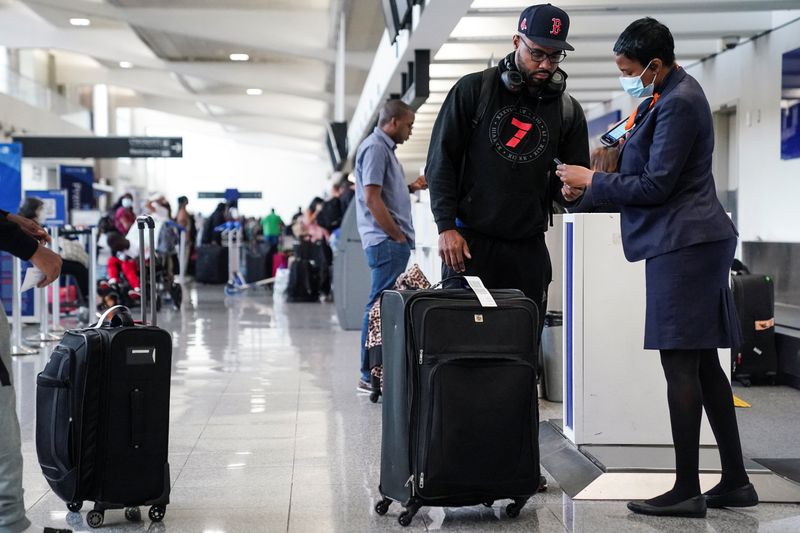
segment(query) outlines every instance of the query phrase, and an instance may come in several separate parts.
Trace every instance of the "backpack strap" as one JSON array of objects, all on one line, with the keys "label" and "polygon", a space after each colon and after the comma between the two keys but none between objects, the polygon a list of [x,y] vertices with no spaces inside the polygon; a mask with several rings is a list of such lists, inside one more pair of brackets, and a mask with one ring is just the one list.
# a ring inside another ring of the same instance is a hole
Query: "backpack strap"
[{"label": "backpack strap", "polygon": [[566,132],[570,129],[573,124],[575,116],[575,112],[574,103],[569,93],[565,91],[561,96],[561,117],[562,121],[561,128],[560,142],[563,143],[566,137]]},{"label": "backpack strap", "polygon": [[482,73],[481,85],[478,102],[471,124],[473,130],[478,126],[486,112],[492,96],[496,87],[497,79],[498,69],[496,66],[485,69]]}]

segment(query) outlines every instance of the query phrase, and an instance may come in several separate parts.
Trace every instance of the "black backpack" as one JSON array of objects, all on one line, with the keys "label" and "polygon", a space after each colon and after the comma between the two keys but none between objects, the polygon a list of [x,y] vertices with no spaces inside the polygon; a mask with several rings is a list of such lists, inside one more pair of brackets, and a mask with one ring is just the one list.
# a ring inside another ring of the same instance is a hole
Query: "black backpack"
[{"label": "black backpack", "polygon": [[318,225],[331,232],[339,228],[341,224],[343,216],[343,212],[339,198],[334,197],[324,202],[319,213],[317,214],[316,221]]}]

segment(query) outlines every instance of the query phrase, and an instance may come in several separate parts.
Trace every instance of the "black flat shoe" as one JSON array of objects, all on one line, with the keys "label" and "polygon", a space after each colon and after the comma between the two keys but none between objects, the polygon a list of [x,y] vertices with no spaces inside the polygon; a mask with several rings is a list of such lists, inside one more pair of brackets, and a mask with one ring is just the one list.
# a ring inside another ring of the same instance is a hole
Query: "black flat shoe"
[{"label": "black flat shoe", "polygon": [[694,518],[705,518],[707,511],[706,501],[704,495],[700,495],[669,506],[655,506],[642,501],[632,501],[627,504],[628,509],[635,513],[656,516],[668,516]]},{"label": "black flat shoe", "polygon": [[712,508],[735,507],[735,508],[746,507],[752,507],[758,505],[759,501],[758,495],[752,483],[748,484],[738,488],[719,495],[705,495],[707,507]]}]

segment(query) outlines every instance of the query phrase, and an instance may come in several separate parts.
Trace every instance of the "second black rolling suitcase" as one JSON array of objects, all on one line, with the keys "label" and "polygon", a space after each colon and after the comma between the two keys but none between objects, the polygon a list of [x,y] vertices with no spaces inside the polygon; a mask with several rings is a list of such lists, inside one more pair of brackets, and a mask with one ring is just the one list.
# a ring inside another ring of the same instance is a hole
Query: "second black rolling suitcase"
[{"label": "second black rolling suitcase", "polygon": [[205,245],[198,248],[195,272],[195,279],[197,282],[210,284],[222,284],[228,282],[228,248],[218,245]]},{"label": "second black rolling suitcase", "polygon": [[421,506],[460,506],[490,504],[499,499],[512,499],[505,512],[516,517],[526,502],[539,489],[540,475],[538,439],[537,356],[538,311],[534,303],[517,290],[490,290],[497,307],[484,307],[470,290],[449,290],[385,291],[381,301],[381,321],[384,382],[380,493],[384,498],[374,506],[378,514],[386,514],[392,501],[400,502],[405,508],[398,518],[400,525],[408,526]]},{"label": "second black rolling suitcase", "polygon": [[[53,351],[44,369],[37,377],[36,449],[41,469],[53,492],[66,502],[69,511],[78,512],[86,500],[96,502],[86,517],[87,524],[95,529],[103,524],[105,510],[125,508],[125,518],[138,521],[140,514],[138,506],[150,506],[149,518],[158,523],[164,517],[170,494],[170,476],[168,458],[169,420],[172,341],[169,332],[157,327],[153,294],[149,294],[152,314],[151,326],[146,321],[148,291],[142,294],[142,325],[135,324],[127,308],[117,306],[108,310],[95,327],[69,331]],[[153,220],[148,216],[138,219],[141,237],[144,223],[148,225],[153,246]],[[113,320],[105,321],[113,313]]]},{"label": "second black rolling suitcase", "polygon": [[774,286],[771,276],[752,274],[732,275],[733,295],[741,326],[742,336],[742,343],[737,353],[732,353],[732,377],[745,385],[749,385],[754,381],[766,381],[774,384],[778,369],[775,333],[774,306]]}]

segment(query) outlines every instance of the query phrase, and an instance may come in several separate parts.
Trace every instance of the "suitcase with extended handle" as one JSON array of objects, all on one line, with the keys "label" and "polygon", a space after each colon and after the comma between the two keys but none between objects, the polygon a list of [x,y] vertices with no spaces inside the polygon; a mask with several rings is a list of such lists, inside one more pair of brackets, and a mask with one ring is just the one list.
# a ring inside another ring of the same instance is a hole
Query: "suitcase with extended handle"
[{"label": "suitcase with extended handle", "polygon": [[[125,509],[126,520],[140,520],[139,506],[150,506],[149,517],[154,523],[163,520],[170,493],[170,477],[168,459],[169,412],[172,342],[169,332],[157,327],[154,270],[150,267],[149,291],[143,291],[141,324],[135,324],[129,310],[121,305],[107,310],[94,327],[69,331],[54,350],[47,365],[37,378],[37,414],[36,443],[39,462],[43,473],[53,491],[66,502],[69,511],[78,512],[86,501],[96,502],[85,518],[91,528],[101,527],[106,509]],[[140,238],[140,250],[144,250],[144,228],[149,229],[151,262],[154,266],[154,223],[150,216],[137,218]],[[152,323],[147,323],[148,302],[152,312]],[[142,252],[140,262],[142,274],[146,272]]]}]

